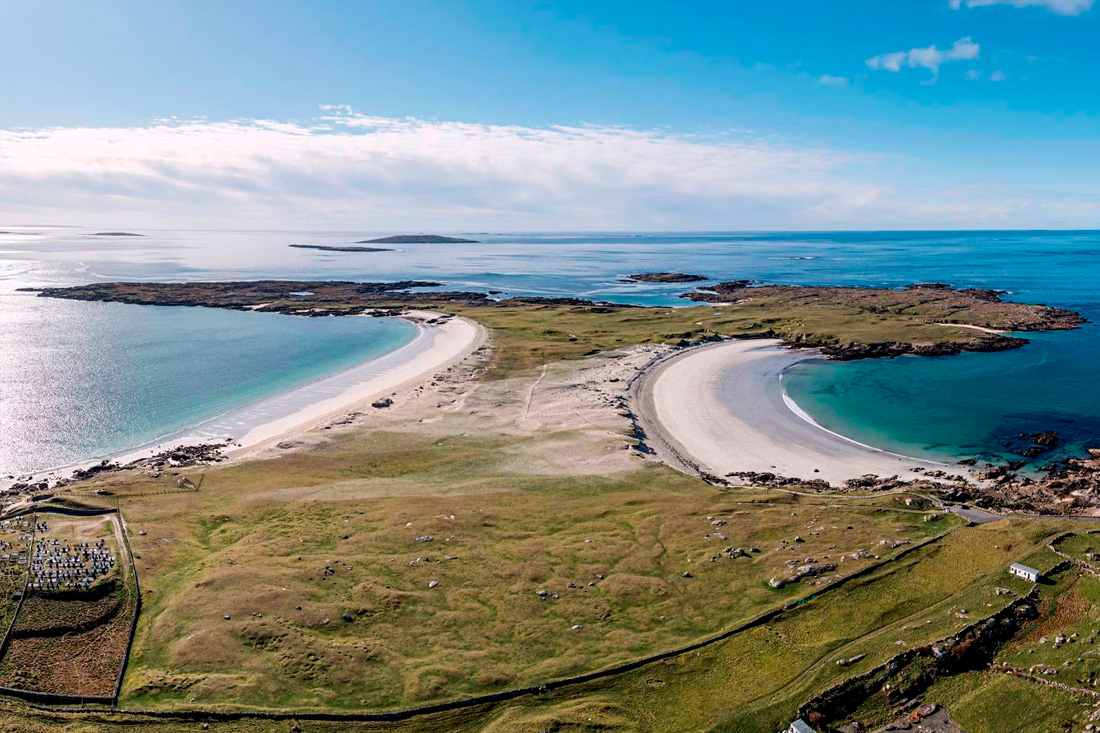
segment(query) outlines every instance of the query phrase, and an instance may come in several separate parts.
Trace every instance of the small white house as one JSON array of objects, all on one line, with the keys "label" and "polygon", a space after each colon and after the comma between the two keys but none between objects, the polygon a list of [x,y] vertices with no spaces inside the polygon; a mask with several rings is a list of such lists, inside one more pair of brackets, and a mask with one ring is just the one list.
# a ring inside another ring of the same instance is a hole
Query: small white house
[{"label": "small white house", "polygon": [[1038,582],[1041,576],[1041,572],[1035,568],[1018,563],[1014,563],[1010,565],[1009,572],[1014,575],[1023,578],[1032,582]]},{"label": "small white house", "polygon": [[816,733],[807,723],[805,723],[802,719],[797,719],[791,723],[784,733]]}]

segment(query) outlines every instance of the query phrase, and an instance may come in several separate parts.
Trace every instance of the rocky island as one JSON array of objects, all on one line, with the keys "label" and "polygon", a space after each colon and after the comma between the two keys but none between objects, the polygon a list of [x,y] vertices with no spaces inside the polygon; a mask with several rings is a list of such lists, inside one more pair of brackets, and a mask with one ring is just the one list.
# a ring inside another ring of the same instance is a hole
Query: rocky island
[{"label": "rocky island", "polygon": [[417,235],[398,235],[360,241],[358,244],[403,244],[426,243],[434,244],[443,243],[480,243],[476,240],[436,235],[415,234]]},{"label": "rocky island", "polygon": [[372,247],[360,246],[332,246],[320,245],[298,244],[289,244],[288,246],[292,248],[307,249],[338,252],[390,252],[395,250],[389,248]]},{"label": "rocky island", "polygon": [[709,278],[700,275],[668,272],[657,272],[655,273],[644,273],[628,275],[621,279],[625,282],[666,283],[680,284],[707,281]]}]

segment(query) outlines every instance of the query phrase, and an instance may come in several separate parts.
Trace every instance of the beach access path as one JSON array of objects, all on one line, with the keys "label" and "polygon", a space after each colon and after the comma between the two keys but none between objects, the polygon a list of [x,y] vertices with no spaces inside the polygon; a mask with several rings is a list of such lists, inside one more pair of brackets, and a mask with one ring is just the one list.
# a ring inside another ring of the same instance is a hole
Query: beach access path
[{"label": "beach access path", "polygon": [[781,380],[784,370],[797,363],[818,357],[813,352],[785,349],[776,338],[728,341],[681,351],[655,365],[634,384],[635,410],[647,440],[658,456],[681,470],[724,478],[733,471],[765,472],[808,480],[823,479],[838,487],[846,480],[868,474],[914,479],[923,476],[912,468],[963,473],[958,466],[903,456],[862,444],[818,426],[785,395]]}]

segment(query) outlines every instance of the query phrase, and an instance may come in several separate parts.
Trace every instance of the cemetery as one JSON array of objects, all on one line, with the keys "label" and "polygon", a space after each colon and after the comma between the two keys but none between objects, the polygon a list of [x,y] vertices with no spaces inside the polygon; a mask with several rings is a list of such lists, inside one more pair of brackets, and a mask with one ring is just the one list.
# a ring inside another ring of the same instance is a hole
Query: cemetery
[{"label": "cemetery", "polygon": [[121,536],[117,515],[77,516],[39,512],[33,517],[13,518],[0,524],[0,569],[11,572],[19,591],[15,600],[16,614],[0,654],[0,683],[2,687],[38,693],[97,698],[113,697],[123,662],[137,605],[132,573]]}]

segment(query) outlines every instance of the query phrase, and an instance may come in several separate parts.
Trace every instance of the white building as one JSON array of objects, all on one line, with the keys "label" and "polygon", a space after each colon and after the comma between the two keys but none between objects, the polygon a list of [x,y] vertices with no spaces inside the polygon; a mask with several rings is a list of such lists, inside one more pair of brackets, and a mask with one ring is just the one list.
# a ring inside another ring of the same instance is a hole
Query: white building
[{"label": "white building", "polygon": [[1010,565],[1009,572],[1014,575],[1023,578],[1032,582],[1037,582],[1041,576],[1041,572],[1035,568],[1018,563],[1014,563]]},{"label": "white building", "polygon": [[802,719],[797,719],[791,723],[784,733],[816,733],[807,723],[805,723]]}]

